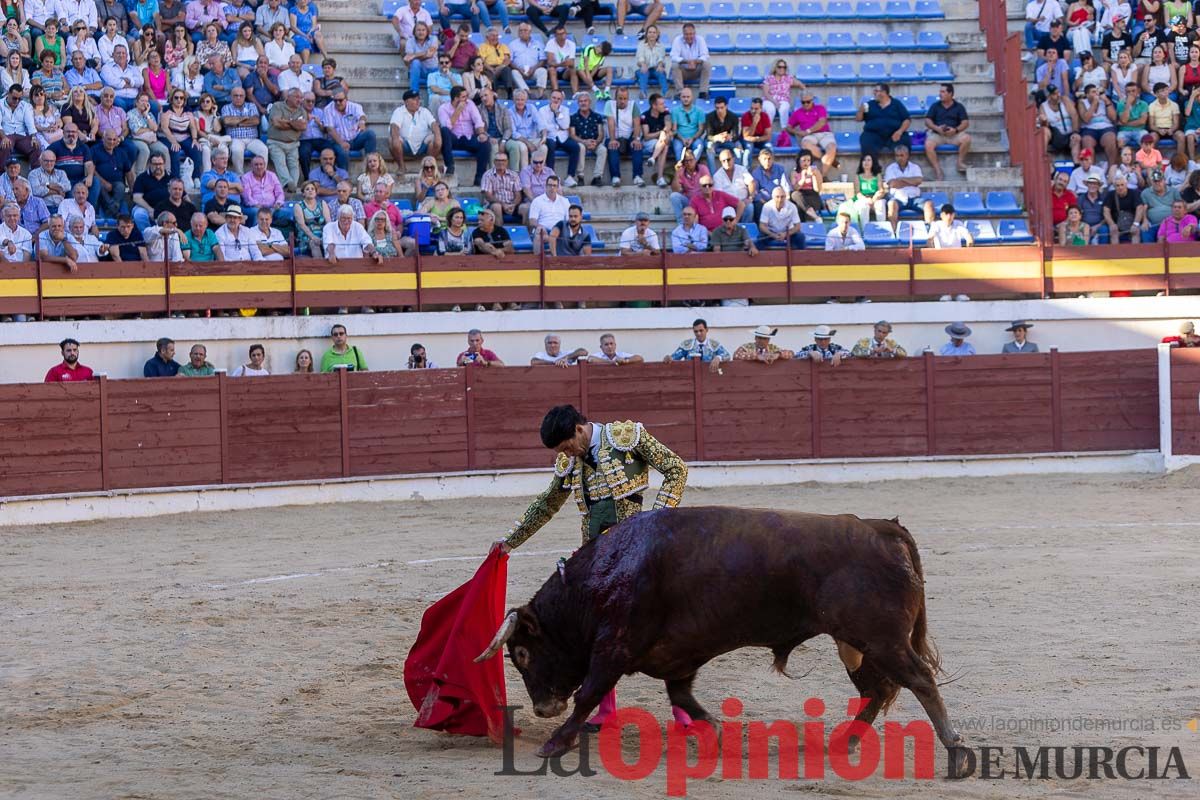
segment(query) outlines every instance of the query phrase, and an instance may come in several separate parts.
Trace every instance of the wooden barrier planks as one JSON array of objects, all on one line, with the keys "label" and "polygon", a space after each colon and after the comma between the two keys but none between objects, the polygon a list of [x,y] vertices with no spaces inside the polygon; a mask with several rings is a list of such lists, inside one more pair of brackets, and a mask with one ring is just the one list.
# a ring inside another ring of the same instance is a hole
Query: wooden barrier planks
[{"label": "wooden barrier planks", "polygon": [[936,358],[934,369],[934,393],[936,412],[936,454],[955,455],[980,454],[1037,453],[1053,451],[1052,380],[1049,354],[1023,354]]},{"label": "wooden barrier planks", "polygon": [[1172,396],[1171,400],[1172,418],[1172,452],[1176,455],[1200,455],[1200,350],[1190,349],[1174,349],[1171,353]]},{"label": "wooden barrier planks", "polygon": [[82,383],[26,384],[0,385],[0,496],[10,496],[98,490],[102,488],[99,382]]},{"label": "wooden barrier planks", "polygon": [[219,483],[221,479],[220,417],[217,378],[175,378],[107,381],[108,424],[105,453],[111,488],[132,488]]},{"label": "wooden barrier planks", "polygon": [[417,306],[417,293],[416,259],[394,258],[386,259],[383,264],[378,264],[372,259],[340,259],[335,265],[323,259],[300,258],[295,260],[295,286],[296,304],[301,307],[325,308],[374,306],[387,307]]},{"label": "wooden barrier planks", "polygon": [[516,303],[540,303],[542,288],[541,260],[535,255],[510,255],[501,260],[490,256],[457,256],[423,257],[420,263],[421,305]]},{"label": "wooden barrier planks", "polygon": [[1157,352],[1152,349],[1112,352],[1060,353],[1063,418],[1063,449],[1067,451],[1087,451],[1137,449],[1157,449],[1159,444],[1158,417]]},{"label": "wooden barrier planks", "polygon": [[63,265],[46,263],[41,266],[41,288],[44,316],[77,316],[137,313],[165,313],[167,309],[166,282],[166,264],[162,262],[98,262],[82,264],[76,273],[69,272]]},{"label": "wooden barrier planks", "polygon": [[668,364],[656,363],[635,368],[587,365],[587,418],[603,422],[631,419],[641,422],[661,441],[685,459],[697,459],[695,420],[695,388],[690,364]]},{"label": "wooden barrier planks", "polygon": [[340,394],[337,374],[299,375],[226,379],[228,471],[225,482],[259,482],[337,477],[342,475]]},{"label": "wooden barrier planks", "polygon": [[810,368],[807,362],[779,362],[769,366],[753,363],[732,362],[721,365],[723,374],[711,372],[706,366],[699,371],[703,402],[702,420],[706,460],[745,460],[809,458],[813,456]]},{"label": "wooden barrier planks", "polygon": [[914,252],[914,266],[915,294],[926,295],[959,294],[978,295],[1041,294],[1043,286],[1040,253],[1036,246],[1015,246],[998,248],[944,249],[921,248]]},{"label": "wooden barrier planks", "polygon": [[292,265],[288,259],[277,261],[179,263],[171,265],[170,306],[173,311],[186,311],[212,309],[291,309]]},{"label": "wooden barrier planks", "polygon": [[471,426],[475,468],[482,469],[549,466],[555,458],[541,443],[539,433],[541,422],[547,410],[555,405],[566,403],[580,405],[579,370],[550,367],[512,367],[508,368],[468,367],[472,372],[472,413]]},{"label": "wooden barrier planks", "polygon": [[351,475],[458,471],[467,470],[466,392],[462,369],[440,369],[411,371],[350,373],[348,390],[351,458]]},{"label": "wooden barrier planks", "polygon": [[546,258],[544,265],[544,299],[548,302],[574,302],[585,296],[589,301],[608,302],[640,300],[659,297],[664,280],[662,256],[632,255],[615,258],[608,256],[595,255],[572,258]]},{"label": "wooden barrier planks", "polygon": [[892,360],[850,360],[836,367],[823,363],[817,371],[819,378],[819,407],[820,453],[823,458],[840,458],[918,456],[925,455],[927,450],[925,368],[921,357]]}]

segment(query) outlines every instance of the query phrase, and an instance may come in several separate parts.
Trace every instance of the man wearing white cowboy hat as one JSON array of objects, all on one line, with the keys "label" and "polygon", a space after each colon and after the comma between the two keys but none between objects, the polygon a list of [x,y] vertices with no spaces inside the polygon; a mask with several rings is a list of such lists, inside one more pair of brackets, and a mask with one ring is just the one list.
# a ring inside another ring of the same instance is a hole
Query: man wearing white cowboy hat
[{"label": "man wearing white cowboy hat", "polygon": [[215,236],[224,259],[228,261],[255,261],[262,260],[261,250],[258,246],[259,237],[254,232],[243,225],[245,215],[239,205],[230,205],[225,212],[226,222],[215,231]]},{"label": "man wearing white cowboy hat", "polygon": [[972,334],[971,329],[962,322],[953,322],[945,327],[945,331],[950,337],[950,341],[942,346],[937,354],[943,356],[958,356],[975,355],[976,351],[972,344],[964,340]]},{"label": "man wearing white cowboy hat", "polygon": [[1016,320],[1005,330],[1013,334],[1013,341],[1003,344],[1002,354],[1033,353],[1039,352],[1037,344],[1028,340],[1027,335],[1028,329],[1033,327],[1033,323],[1023,320]]},{"label": "man wearing white cowboy hat", "polygon": [[806,358],[818,362],[828,362],[837,367],[842,361],[852,357],[852,353],[838,344],[832,342],[832,337],[837,331],[825,325],[820,325],[813,331],[814,343],[801,348],[797,353],[797,358]]},{"label": "man wearing white cowboy hat", "polygon": [[753,342],[746,343],[737,348],[732,359],[736,361],[756,361],[766,364],[770,364],[780,360],[791,360],[794,356],[793,351],[782,349],[770,341],[777,335],[778,329],[764,325],[760,325],[751,332],[754,337]]}]

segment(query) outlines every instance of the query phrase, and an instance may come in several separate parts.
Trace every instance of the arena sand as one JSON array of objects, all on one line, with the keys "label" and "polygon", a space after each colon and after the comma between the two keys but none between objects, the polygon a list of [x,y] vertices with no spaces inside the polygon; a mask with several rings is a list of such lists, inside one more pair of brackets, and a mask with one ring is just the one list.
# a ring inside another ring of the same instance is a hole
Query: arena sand
[{"label": "arena sand", "polygon": [[[469,578],[488,546],[522,510],[525,498],[291,508],[2,530],[3,646],[0,650],[0,796],[30,798],[230,798],[662,797],[665,770],[637,784],[611,778],[499,777],[500,751],[486,741],[416,730],[402,683],[402,664],[426,606]],[[1191,774],[1200,773],[1200,735],[1181,726],[1200,715],[1200,665],[1197,642],[1200,475],[1192,472],[1165,478],[1129,476],[900,481],[853,485],[688,491],[687,503],[772,507],[902,518],[922,547],[932,632],[954,681],[941,691],[968,741],[1003,746],[1050,744],[1179,745]],[[959,781],[695,781],[690,796],[1006,798],[1196,796],[1196,781],[982,780]],[[793,681],[771,673],[766,650],[743,650],[717,659],[701,672],[696,696],[715,713],[727,695],[743,699],[746,720],[804,719],[800,705],[810,694],[825,698],[834,725],[853,689],[824,636],[792,654]],[[567,509],[510,561],[509,604],[523,603],[552,571],[557,552],[577,545],[577,517]],[[538,763],[532,754],[556,723],[532,717],[519,676],[507,665],[510,702],[522,704],[516,765],[527,770]],[[668,705],[660,683],[636,675],[621,682],[619,697],[666,718]],[[926,717],[906,690],[887,719],[905,722]],[[1125,729],[1052,733],[1044,719]]]}]

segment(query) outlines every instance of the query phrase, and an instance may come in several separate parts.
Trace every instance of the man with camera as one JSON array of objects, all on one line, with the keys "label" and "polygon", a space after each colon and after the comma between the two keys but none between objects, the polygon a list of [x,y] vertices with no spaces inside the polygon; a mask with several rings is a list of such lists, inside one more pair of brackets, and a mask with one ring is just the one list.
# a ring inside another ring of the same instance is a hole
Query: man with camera
[{"label": "man with camera", "polygon": [[410,349],[410,354],[407,365],[407,369],[436,369],[439,367],[435,363],[428,359],[425,347],[419,343],[414,343]]}]

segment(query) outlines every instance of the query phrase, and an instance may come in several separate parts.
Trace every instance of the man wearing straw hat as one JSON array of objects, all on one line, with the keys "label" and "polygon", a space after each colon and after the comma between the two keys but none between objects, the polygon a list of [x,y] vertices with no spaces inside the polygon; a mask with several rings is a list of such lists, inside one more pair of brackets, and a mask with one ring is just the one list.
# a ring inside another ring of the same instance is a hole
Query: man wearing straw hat
[{"label": "man wearing straw hat", "polygon": [[1028,329],[1033,327],[1033,323],[1023,320],[1016,320],[1005,330],[1013,334],[1013,341],[1003,344],[1002,354],[1038,353],[1038,345],[1027,338]]},{"label": "man wearing straw hat", "polygon": [[838,366],[844,360],[852,357],[851,351],[847,350],[840,345],[832,342],[832,337],[837,331],[825,325],[820,325],[813,331],[814,343],[801,348],[797,353],[797,358],[806,358],[818,362],[827,362],[834,366]]},{"label": "man wearing straw hat", "polygon": [[945,331],[950,337],[950,341],[942,346],[938,352],[940,356],[963,356],[976,354],[975,347],[965,340],[972,334],[971,329],[962,322],[953,322],[945,327]]},{"label": "man wearing straw hat", "polygon": [[780,360],[791,360],[794,356],[794,352],[780,348],[771,341],[778,334],[778,329],[763,325],[759,325],[752,333],[754,340],[737,348],[733,356],[734,361],[755,361],[770,365]]}]

